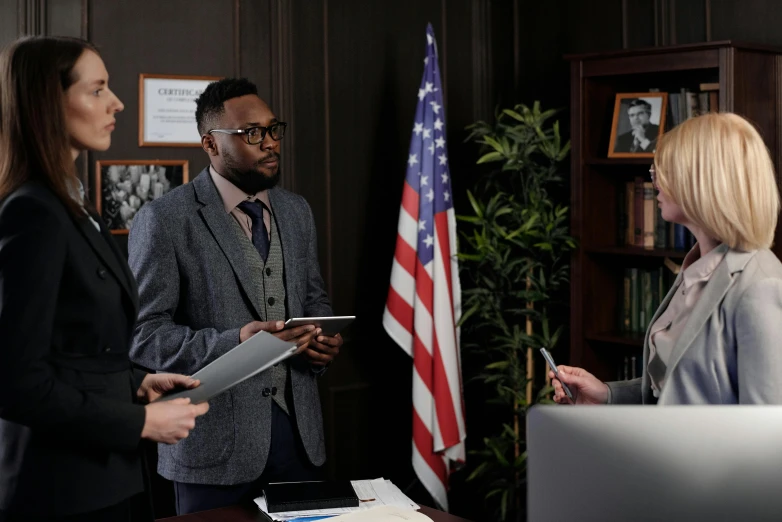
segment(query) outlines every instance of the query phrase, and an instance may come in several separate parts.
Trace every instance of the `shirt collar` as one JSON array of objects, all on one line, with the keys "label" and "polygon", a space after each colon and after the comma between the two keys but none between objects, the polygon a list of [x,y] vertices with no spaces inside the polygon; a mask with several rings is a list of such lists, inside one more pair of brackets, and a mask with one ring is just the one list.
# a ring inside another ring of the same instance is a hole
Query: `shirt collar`
[{"label": "shirt collar", "polygon": [[270,206],[269,201],[268,191],[264,190],[251,195],[245,193],[228,180],[216,172],[216,171],[210,164],[209,173],[219,193],[225,209],[226,213],[230,213],[241,203],[245,201],[257,199],[264,203],[268,207]]},{"label": "shirt collar", "polygon": [[722,243],[710,251],[703,257],[700,256],[700,248],[697,242],[687,255],[683,263],[684,270],[682,276],[682,283],[686,289],[695,283],[701,281],[707,281],[711,276],[714,271],[724,258],[728,250],[728,246]]}]

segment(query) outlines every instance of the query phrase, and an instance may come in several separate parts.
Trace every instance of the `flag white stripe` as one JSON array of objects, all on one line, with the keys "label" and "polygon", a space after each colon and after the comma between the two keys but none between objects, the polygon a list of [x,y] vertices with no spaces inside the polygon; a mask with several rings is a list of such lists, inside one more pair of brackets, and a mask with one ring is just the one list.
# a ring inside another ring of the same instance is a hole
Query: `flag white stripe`
[{"label": "flag white stripe", "polygon": [[413,307],[415,296],[415,281],[412,275],[394,258],[392,265],[391,280],[391,286],[397,293],[409,306]]},{"label": "flag white stripe", "polygon": [[385,329],[389,336],[411,357],[413,356],[412,350],[413,348],[413,337],[397,320],[386,307],[384,311],[383,321],[382,322]]},{"label": "flag white stripe", "polygon": [[[434,287],[442,290],[434,292],[434,324],[445,374],[450,392],[450,398],[453,403],[453,407],[458,427],[459,440],[464,440],[465,430],[461,400],[460,370],[456,347],[455,330],[451,299],[447,290],[449,281],[446,280],[444,261],[441,254],[439,238],[436,234],[435,240],[436,254],[434,258],[435,270],[434,269],[435,278]],[[444,447],[435,445],[435,451],[443,451]]]},{"label": "flag white stripe", "polygon": [[420,454],[417,448],[413,442],[413,453],[412,460],[414,469],[421,482],[442,510],[448,511],[448,501],[445,486],[441,480],[432,470]]},{"label": "flag white stripe", "polygon": [[418,234],[418,223],[407,211],[404,206],[400,206],[400,212],[398,226],[398,233],[401,237],[413,250],[417,250]]}]

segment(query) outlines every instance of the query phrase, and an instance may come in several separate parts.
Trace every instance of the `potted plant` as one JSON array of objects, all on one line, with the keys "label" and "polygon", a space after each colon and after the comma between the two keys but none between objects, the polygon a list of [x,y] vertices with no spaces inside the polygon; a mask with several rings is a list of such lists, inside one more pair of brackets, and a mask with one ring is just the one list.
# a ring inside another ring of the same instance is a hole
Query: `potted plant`
[{"label": "potted plant", "polygon": [[487,363],[476,377],[487,386],[492,403],[499,405],[496,426],[492,426],[492,435],[484,438],[482,449],[473,452],[479,463],[466,480],[481,480],[486,489],[485,497],[501,520],[523,520],[524,512],[526,456],[524,426],[527,409],[536,401],[546,401],[551,391],[548,380],[534,380],[535,370],[543,371],[534,352],[540,347],[555,348],[565,324],[563,313],[554,313],[568,282],[570,252],[576,245],[569,234],[568,207],[555,201],[553,194],[562,185],[561,166],[570,149],[569,142],[562,144],[558,121],[550,122],[556,110],[541,111],[537,101],[531,109],[523,104],[499,112],[493,125],[480,121],[468,127],[468,140],[480,145],[481,155],[477,162],[494,167],[479,179],[473,191],[467,193],[472,212],[459,216],[462,241],[459,255],[464,284],[462,323],[467,347],[480,350]]}]

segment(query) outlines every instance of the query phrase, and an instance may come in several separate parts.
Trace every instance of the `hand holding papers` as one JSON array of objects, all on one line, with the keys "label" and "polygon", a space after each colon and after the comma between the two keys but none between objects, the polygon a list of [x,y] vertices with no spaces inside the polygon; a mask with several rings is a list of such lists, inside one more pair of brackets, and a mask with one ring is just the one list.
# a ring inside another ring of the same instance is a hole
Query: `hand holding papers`
[{"label": "hand holding papers", "polygon": [[190,398],[193,404],[204,402],[249,378],[265,370],[295,354],[297,350],[297,345],[284,341],[262,330],[194,374],[191,378],[200,380],[201,384],[196,388],[178,391],[164,396],[157,400],[163,401],[179,398]]},{"label": "hand holding papers", "polygon": [[314,325],[322,329],[322,335],[333,337],[343,329],[353,322],[356,316],[332,316],[328,317],[312,317],[294,318],[288,319],[285,323],[285,329],[301,325]]}]

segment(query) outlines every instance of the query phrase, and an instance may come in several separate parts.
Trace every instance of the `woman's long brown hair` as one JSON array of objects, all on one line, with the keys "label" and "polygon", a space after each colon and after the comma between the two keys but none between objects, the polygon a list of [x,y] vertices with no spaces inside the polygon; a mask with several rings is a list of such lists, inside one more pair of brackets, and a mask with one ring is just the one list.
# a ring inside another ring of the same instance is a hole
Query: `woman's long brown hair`
[{"label": "woman's long brown hair", "polygon": [[70,195],[69,186],[77,181],[76,171],[65,117],[64,102],[66,90],[78,79],[74,76],[74,66],[85,50],[97,51],[93,45],[81,39],[62,37],[26,37],[13,42],[0,53],[0,201],[28,181],[35,180],[49,187],[75,217],[84,217],[78,203]]}]

